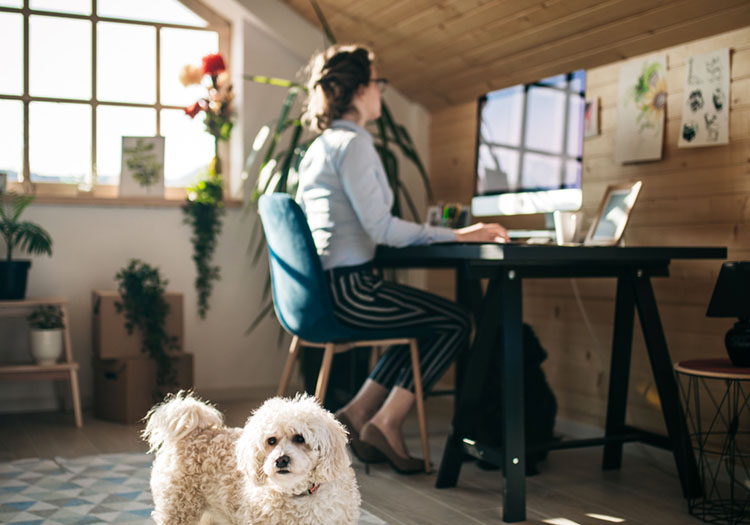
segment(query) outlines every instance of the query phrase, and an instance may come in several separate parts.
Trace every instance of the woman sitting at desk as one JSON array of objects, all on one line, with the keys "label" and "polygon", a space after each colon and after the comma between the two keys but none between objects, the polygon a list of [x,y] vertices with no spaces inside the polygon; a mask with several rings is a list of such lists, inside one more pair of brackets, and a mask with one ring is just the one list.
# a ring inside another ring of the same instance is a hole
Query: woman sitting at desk
[{"label": "woman sitting at desk", "polygon": [[[422,378],[425,391],[432,387],[468,343],[471,323],[468,313],[455,303],[417,289],[385,281],[374,275],[371,263],[378,243],[397,247],[443,241],[478,242],[496,242],[508,239],[505,229],[497,224],[477,224],[457,230],[413,223],[395,217],[390,213],[394,198],[371,136],[363,127],[366,122],[378,118],[381,112],[381,92],[387,81],[377,77],[372,52],[361,46],[333,46],[312,59],[306,116],[312,128],[323,132],[309,148],[301,164],[298,200],[305,211],[315,244],[329,282],[336,316],[344,324],[363,330],[380,329],[427,328],[431,335],[418,340]],[[402,436],[401,427],[414,401],[413,384],[409,353],[397,348],[389,348],[353,400],[336,414],[349,431],[354,452],[363,461],[370,462],[388,459],[397,472],[408,473],[423,471],[423,461],[409,455]]]}]

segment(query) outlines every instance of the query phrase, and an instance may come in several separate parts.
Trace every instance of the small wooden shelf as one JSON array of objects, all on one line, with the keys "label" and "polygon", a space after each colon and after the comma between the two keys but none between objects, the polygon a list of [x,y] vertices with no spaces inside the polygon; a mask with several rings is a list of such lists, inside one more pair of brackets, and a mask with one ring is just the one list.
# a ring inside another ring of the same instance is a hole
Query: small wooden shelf
[{"label": "small wooden shelf", "polygon": [[0,381],[66,380],[70,383],[72,401],[76,426],[80,428],[83,424],[80,403],[80,397],[78,381],[78,364],[73,360],[69,327],[69,317],[67,307],[67,301],[63,298],[30,298],[25,300],[18,300],[0,301],[0,316],[17,315],[19,311],[28,310],[44,305],[52,305],[59,306],[63,316],[64,330],[63,334],[64,348],[63,361],[52,365],[20,364],[0,364]]}]

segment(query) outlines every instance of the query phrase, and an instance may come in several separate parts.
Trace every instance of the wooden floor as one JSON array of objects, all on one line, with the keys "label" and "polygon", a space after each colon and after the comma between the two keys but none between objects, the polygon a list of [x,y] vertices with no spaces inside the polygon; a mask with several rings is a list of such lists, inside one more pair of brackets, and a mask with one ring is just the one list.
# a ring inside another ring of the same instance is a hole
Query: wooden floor
[{"label": "wooden floor", "polygon": [[[606,525],[610,523],[680,525],[700,522],[687,513],[687,506],[681,495],[675,468],[669,453],[647,446],[632,444],[625,447],[623,470],[604,472],[600,469],[601,448],[554,451],[541,466],[541,474],[527,478],[527,523],[561,525]],[[474,463],[465,463],[456,489],[434,489],[435,475],[398,476],[387,465],[372,465],[369,474],[356,460],[354,464],[362,492],[363,507],[393,525],[452,525],[500,523],[502,503],[501,473],[480,470]],[[147,451],[145,445],[139,438],[140,425],[127,426],[94,419],[90,413],[84,413],[84,428],[75,429],[72,414],[46,413],[21,415],[0,415],[0,461],[32,457],[71,457],[102,453]],[[451,403],[447,398],[431,398],[427,404],[431,451],[435,464],[439,462],[450,421]],[[229,425],[241,426],[258,402],[247,400],[219,404]],[[557,432],[569,437],[588,437],[592,429],[559,421]],[[411,450],[420,450],[416,418],[408,422],[406,429]]]}]

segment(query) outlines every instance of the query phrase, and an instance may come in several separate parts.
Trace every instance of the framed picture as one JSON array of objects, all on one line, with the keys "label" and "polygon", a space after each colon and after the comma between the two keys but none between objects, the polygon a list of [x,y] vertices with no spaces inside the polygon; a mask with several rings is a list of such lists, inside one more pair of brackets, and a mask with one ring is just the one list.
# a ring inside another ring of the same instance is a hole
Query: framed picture
[{"label": "framed picture", "polygon": [[600,101],[599,97],[596,97],[585,101],[584,118],[584,138],[588,138],[598,136],[600,133],[599,118],[599,109]]},{"label": "framed picture", "polygon": [[119,197],[143,197],[164,198],[164,161],[165,141],[164,137],[156,136],[154,137],[122,137],[122,159],[119,192]]},{"label": "framed picture", "polygon": [[2,195],[6,193],[7,187],[7,173],[3,172],[0,172],[0,195]]},{"label": "framed picture", "polygon": [[599,207],[598,212],[590,228],[584,241],[584,245],[603,245],[608,246],[617,245],[620,241],[624,232],[642,185],[641,180],[636,182],[613,185],[609,186],[606,191]]}]

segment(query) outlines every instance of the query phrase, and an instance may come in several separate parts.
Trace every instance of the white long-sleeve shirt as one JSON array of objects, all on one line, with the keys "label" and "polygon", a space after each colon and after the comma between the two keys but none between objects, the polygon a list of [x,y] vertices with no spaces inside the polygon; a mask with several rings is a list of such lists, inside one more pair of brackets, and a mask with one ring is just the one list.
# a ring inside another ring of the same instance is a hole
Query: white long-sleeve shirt
[{"label": "white long-sleeve shirt", "polygon": [[374,146],[372,136],[362,127],[348,120],[336,120],[310,146],[300,165],[300,183],[297,199],[306,214],[315,244],[324,270],[338,267],[360,265],[372,260],[378,244],[400,247],[456,240],[452,229],[414,223],[394,217],[391,213],[394,197],[388,183],[385,171]]}]

